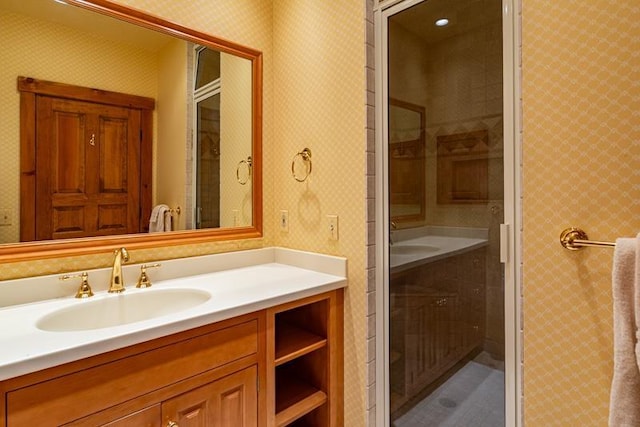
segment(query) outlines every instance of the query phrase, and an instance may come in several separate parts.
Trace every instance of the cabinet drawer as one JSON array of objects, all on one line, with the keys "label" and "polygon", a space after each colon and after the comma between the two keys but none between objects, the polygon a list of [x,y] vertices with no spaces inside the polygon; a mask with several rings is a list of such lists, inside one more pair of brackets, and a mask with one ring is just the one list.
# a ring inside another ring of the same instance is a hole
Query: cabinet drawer
[{"label": "cabinet drawer", "polygon": [[160,404],[157,404],[141,410],[121,418],[100,426],[101,427],[130,427],[134,426],[139,427],[151,427],[160,426],[162,413]]},{"label": "cabinet drawer", "polygon": [[249,355],[258,353],[258,320],[252,320],[247,322],[187,339],[107,363],[16,390],[7,393],[7,426],[37,425],[42,426],[63,424],[161,388]]}]

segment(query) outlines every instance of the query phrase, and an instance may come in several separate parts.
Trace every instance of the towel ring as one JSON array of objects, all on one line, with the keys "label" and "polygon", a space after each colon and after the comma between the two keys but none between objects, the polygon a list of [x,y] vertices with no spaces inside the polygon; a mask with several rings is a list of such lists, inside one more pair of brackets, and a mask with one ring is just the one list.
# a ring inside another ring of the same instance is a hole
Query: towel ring
[{"label": "towel ring", "polygon": [[[296,181],[300,182],[304,182],[308,178],[311,173],[312,169],[311,150],[305,147],[301,152],[299,152],[293,157],[292,162],[291,169],[292,175]],[[303,175],[298,175],[296,172],[296,163],[298,160],[302,161],[305,167],[305,171]]]},{"label": "towel ring", "polygon": [[[236,173],[237,180],[241,185],[245,185],[249,181],[251,177],[252,165],[252,160],[251,156],[248,156],[246,160],[242,160],[239,162],[237,166]],[[240,176],[240,170],[244,164],[245,166],[246,164],[247,173],[246,171],[246,175],[243,180]]]}]

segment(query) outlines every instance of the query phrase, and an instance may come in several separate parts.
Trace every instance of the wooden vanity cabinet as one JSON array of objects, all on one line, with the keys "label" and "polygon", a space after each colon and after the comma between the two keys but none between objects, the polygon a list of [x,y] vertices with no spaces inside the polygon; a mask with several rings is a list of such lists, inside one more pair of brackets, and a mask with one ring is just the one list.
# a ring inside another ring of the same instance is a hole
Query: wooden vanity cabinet
[{"label": "wooden vanity cabinet", "polygon": [[163,426],[259,427],[280,425],[343,426],[342,381],[342,289],[138,344],[1,382],[0,427],[49,426],[159,427]]},{"label": "wooden vanity cabinet", "polygon": [[474,250],[391,274],[390,311],[390,412],[398,410],[416,395],[431,387],[435,387],[447,372],[458,363],[482,351],[485,337],[486,297],[486,247]]},{"label": "wooden vanity cabinet", "polygon": [[264,411],[264,397],[258,393],[259,377],[264,382],[265,367],[264,358],[264,312],[258,312],[92,357],[2,382],[6,406],[6,415],[3,420],[7,427],[22,426],[167,426],[171,420],[184,427],[193,425],[238,427],[259,425],[260,411]]}]

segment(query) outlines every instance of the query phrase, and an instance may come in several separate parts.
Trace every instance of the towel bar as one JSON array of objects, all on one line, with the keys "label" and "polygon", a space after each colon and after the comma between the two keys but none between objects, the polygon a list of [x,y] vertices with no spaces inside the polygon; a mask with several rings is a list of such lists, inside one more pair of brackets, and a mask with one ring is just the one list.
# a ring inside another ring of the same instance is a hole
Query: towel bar
[{"label": "towel bar", "polygon": [[612,242],[596,241],[589,240],[588,236],[584,230],[572,227],[563,230],[560,236],[560,242],[563,247],[569,250],[573,250],[574,251],[582,249],[584,247],[615,247],[615,243]]}]

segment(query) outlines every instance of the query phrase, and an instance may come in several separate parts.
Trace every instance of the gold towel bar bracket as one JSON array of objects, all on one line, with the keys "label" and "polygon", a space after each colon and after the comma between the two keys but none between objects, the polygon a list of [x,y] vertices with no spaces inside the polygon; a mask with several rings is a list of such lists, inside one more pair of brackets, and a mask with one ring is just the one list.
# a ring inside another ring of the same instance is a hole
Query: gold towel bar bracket
[{"label": "gold towel bar bracket", "polygon": [[588,236],[584,230],[572,227],[563,230],[560,236],[560,242],[563,247],[569,250],[576,251],[581,249],[584,247],[615,247],[615,243],[612,242],[596,241],[589,240]]}]

